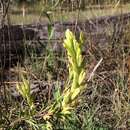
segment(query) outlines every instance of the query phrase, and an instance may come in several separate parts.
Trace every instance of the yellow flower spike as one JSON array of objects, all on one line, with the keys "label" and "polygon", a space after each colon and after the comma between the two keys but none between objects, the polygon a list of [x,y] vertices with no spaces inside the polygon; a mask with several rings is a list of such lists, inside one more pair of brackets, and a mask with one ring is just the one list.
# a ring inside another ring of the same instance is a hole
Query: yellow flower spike
[{"label": "yellow flower spike", "polygon": [[75,53],[71,47],[70,48],[71,43],[70,45],[66,44],[64,44],[64,47],[68,50],[67,53],[68,57],[72,57],[70,58],[75,57]]},{"label": "yellow flower spike", "polygon": [[76,53],[75,46],[75,41],[76,43],[75,37],[72,32],[68,29],[67,30],[65,34],[66,38],[64,41],[64,45],[66,49],[66,47],[69,48],[68,51],[70,54],[70,56],[75,57]]},{"label": "yellow flower spike", "polygon": [[29,81],[27,80],[22,76],[21,75],[22,79],[22,83],[21,84],[17,84],[16,87],[18,91],[27,102],[31,110],[35,107],[33,102],[31,94],[30,89]]},{"label": "yellow flower spike", "polygon": [[64,45],[68,46],[71,50],[73,47],[72,48],[73,43],[72,45],[73,40],[72,36],[73,37],[71,32],[68,30],[67,30],[65,34],[66,34],[66,39],[64,41]]},{"label": "yellow flower spike", "polygon": [[[80,87],[80,83],[81,85],[85,77],[85,72],[83,66],[83,60],[81,50],[81,46],[83,43],[83,35],[81,32],[80,36],[80,40],[79,42],[81,43],[76,42],[78,41],[76,40],[74,35],[68,30],[67,30],[65,34],[66,34],[66,38],[64,43],[64,46],[66,43],[67,54],[70,54],[68,55],[69,63],[69,74],[70,78],[68,78],[72,80],[72,85],[70,90],[70,94],[71,95],[67,94],[67,97],[70,96],[69,100],[65,102],[66,106],[68,101],[69,103],[70,99],[72,100],[70,101],[75,100],[75,99],[78,95],[82,89],[83,87],[83,85],[81,89]],[[68,99],[65,96],[63,102]],[[68,46],[72,48],[71,49],[69,48],[68,50]]]},{"label": "yellow flower spike", "polygon": [[[58,119],[60,114],[60,119],[65,120],[66,118],[66,116],[70,116],[72,113],[72,111],[78,102],[77,98],[82,91],[84,87],[83,81],[85,78],[85,72],[83,63],[83,59],[81,51],[81,46],[83,43],[83,36],[81,32],[80,37],[79,43],[73,34],[70,30],[66,30],[65,34],[65,38],[63,46],[67,51],[68,58],[69,64],[68,62],[69,72],[69,83],[68,81],[69,86],[64,90],[60,103],[58,106],[59,102],[55,102],[49,109],[47,114],[43,117],[44,119],[50,128],[51,129],[50,125],[51,126],[50,122],[47,122],[49,120],[53,120],[54,117],[58,116]],[[51,115],[49,114],[50,112],[51,114]]]},{"label": "yellow flower spike", "polygon": [[[66,38],[67,40],[71,40],[75,39],[75,37],[72,32],[68,29],[67,29],[65,33]],[[68,44],[69,44],[69,43],[68,42]]]}]

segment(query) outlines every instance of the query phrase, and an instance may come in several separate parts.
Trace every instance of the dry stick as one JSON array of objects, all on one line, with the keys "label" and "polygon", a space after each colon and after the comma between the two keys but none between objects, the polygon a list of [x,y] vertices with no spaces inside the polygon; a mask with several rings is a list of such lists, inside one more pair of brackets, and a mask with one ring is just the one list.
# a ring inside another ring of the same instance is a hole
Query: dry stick
[{"label": "dry stick", "polygon": [[76,34],[76,29],[77,27],[80,14],[80,6],[81,0],[78,2],[80,2],[78,8],[77,16],[75,24],[74,31]]},{"label": "dry stick", "polygon": [[103,60],[103,58],[100,59],[100,60],[94,68],[87,81],[88,82],[91,80],[94,75],[95,72]]}]

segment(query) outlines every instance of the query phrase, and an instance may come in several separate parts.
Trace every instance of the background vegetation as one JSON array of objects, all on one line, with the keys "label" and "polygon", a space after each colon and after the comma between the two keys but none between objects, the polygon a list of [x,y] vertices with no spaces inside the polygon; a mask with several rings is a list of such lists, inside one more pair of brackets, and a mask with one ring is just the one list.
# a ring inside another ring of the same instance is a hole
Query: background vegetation
[{"label": "background vegetation", "polygon": [[[129,50],[130,44],[130,23],[126,24],[121,35],[118,35],[118,26],[107,26],[104,30],[101,28],[94,37],[95,41],[93,41],[92,34],[86,36],[81,30],[79,35],[75,31],[71,32],[67,30],[63,39],[60,40],[55,48],[52,39],[55,32],[51,23],[58,21],[60,23],[74,21],[85,21],[86,19],[95,18],[102,16],[114,15],[126,13],[130,13],[130,7],[129,0],[120,1],[118,0],[61,0],[41,0],[37,1],[33,0],[12,0],[9,7],[9,11],[7,17],[8,22],[6,24],[12,25],[13,24],[19,24],[23,25],[28,24],[39,24],[50,23],[47,28],[48,36],[48,41],[35,41],[37,42],[23,41],[29,45],[33,43],[42,45],[43,48],[38,55],[36,46],[29,48],[25,46],[25,59],[23,60],[23,64],[19,64],[5,71],[2,80],[0,88],[0,129],[3,130],[48,130],[96,130],[103,130],[130,129],[130,91],[129,82],[130,78],[129,74],[130,66]],[[106,42],[104,41],[97,44],[99,32],[104,39],[104,32],[111,39]],[[2,73],[2,68],[0,72]]]}]

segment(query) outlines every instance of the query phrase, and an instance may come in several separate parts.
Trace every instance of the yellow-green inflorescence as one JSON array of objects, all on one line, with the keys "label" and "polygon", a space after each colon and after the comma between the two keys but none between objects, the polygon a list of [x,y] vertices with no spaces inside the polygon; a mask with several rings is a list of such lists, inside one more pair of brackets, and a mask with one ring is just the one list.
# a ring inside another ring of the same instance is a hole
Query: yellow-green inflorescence
[{"label": "yellow-green inflorescence", "polygon": [[82,48],[81,50],[83,43],[83,37],[82,33],[80,33],[80,37],[78,42],[75,37],[71,31],[69,30],[67,30],[65,34],[66,38],[64,41],[64,47],[66,48],[69,61],[69,79],[71,83],[70,88],[68,88],[68,90],[64,92],[64,94],[62,104],[62,112],[63,114],[68,113],[69,113],[71,109],[73,109],[74,106],[73,105],[75,104],[77,96],[80,94],[84,87],[83,81],[84,81],[86,73],[85,72],[83,59],[82,54]]},{"label": "yellow-green inflorescence", "polygon": [[66,88],[61,96],[61,99],[63,100],[60,100],[61,102],[54,103],[47,113],[48,114],[44,115],[44,119],[47,120],[54,116],[58,115],[62,115],[60,116],[65,119],[66,115],[72,114],[71,113],[74,108],[75,108],[75,104],[77,100],[77,98],[84,88],[85,84],[84,86],[83,82],[85,78],[86,73],[85,72],[83,59],[82,54],[82,50],[81,48],[83,44],[83,35],[84,34],[80,33],[80,37],[78,42],[75,37],[71,31],[70,30],[66,30],[65,34],[64,47],[67,51],[68,60],[69,60],[68,66],[69,70],[69,79],[70,85]]},{"label": "yellow-green inflorescence", "polygon": [[[68,59],[69,77],[68,75],[69,80],[69,84],[65,89],[63,92],[63,94],[59,93],[55,100],[55,101],[51,106],[49,105],[47,109],[44,111],[45,113],[43,116],[43,118],[45,122],[45,126],[47,130],[52,130],[53,128],[53,123],[52,121],[57,118],[58,119],[66,119],[67,114],[69,116],[72,112],[76,106],[76,104],[78,100],[77,98],[79,95],[83,90],[85,86],[83,82],[84,82],[86,73],[85,74],[84,61],[82,54],[82,48],[81,50],[84,41],[83,40],[83,35],[81,32],[80,35],[79,41],[76,40],[76,38],[70,30],[66,30],[65,34],[64,47],[65,48],[67,52]],[[30,85],[28,81],[29,80],[24,79],[24,78],[22,75],[23,84],[19,85],[17,85],[17,88],[20,93],[22,96],[27,102],[31,110],[32,108],[32,111],[35,107],[32,98],[30,90]]]},{"label": "yellow-green inflorescence", "polygon": [[17,86],[16,86],[18,91],[27,102],[30,108],[30,110],[34,109],[34,105],[33,100],[31,94],[31,92],[29,80],[25,79],[23,75],[21,75],[22,80],[22,84],[17,84]]}]

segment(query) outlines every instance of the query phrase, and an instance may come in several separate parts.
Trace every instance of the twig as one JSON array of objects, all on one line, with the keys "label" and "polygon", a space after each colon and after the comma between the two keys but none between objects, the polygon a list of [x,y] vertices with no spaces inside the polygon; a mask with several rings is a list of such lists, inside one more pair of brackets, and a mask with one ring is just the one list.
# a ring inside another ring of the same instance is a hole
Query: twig
[{"label": "twig", "polygon": [[94,68],[87,81],[89,82],[92,78],[93,77],[95,72],[103,60],[103,58],[100,59],[100,60]]}]

